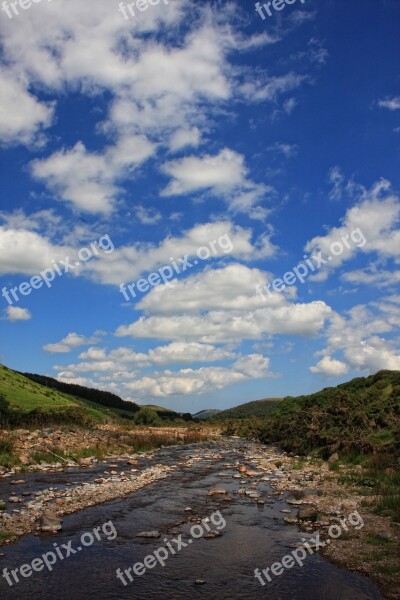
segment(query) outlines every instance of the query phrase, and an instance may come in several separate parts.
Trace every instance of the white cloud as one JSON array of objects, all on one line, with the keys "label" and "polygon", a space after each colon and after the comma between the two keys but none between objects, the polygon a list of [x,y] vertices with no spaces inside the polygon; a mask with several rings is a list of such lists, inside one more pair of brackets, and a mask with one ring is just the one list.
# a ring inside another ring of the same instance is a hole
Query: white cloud
[{"label": "white cloud", "polygon": [[330,315],[331,310],[323,301],[316,301],[308,304],[297,304],[259,309],[254,311],[211,311],[204,315],[182,315],[142,317],[129,325],[121,325],[116,332],[117,337],[131,336],[135,338],[145,338],[201,341],[205,343],[216,343],[239,342],[246,339],[257,340],[268,334],[273,335],[278,334],[308,336],[316,335],[322,328],[326,320]]},{"label": "white cloud", "polygon": [[135,214],[140,223],[144,225],[154,225],[160,222],[162,218],[161,213],[157,209],[151,208],[147,208],[141,205],[135,208]]},{"label": "white cloud", "polygon": [[[332,228],[327,235],[315,237],[306,244],[305,251],[310,252],[320,250],[325,260],[331,255],[331,261],[320,269],[317,275],[311,276],[312,279],[321,281],[327,278],[329,272],[340,266],[344,262],[352,258],[357,251],[368,252],[376,252],[379,257],[400,259],[400,231],[398,227],[400,219],[400,198],[392,192],[390,183],[382,179],[369,190],[364,190],[361,201],[346,212],[341,226]],[[330,247],[336,243],[341,244],[342,252],[335,256]],[[347,243],[342,240],[347,236]]]},{"label": "white cloud", "polygon": [[399,110],[400,108],[400,96],[396,96],[398,97],[387,98],[383,100],[378,101],[378,105],[382,108],[386,108],[392,111]]},{"label": "white cloud", "polygon": [[200,131],[197,126],[190,129],[180,129],[175,132],[172,136],[170,140],[170,148],[172,151],[176,151],[188,146],[196,147],[200,144],[201,136]]},{"label": "white cloud", "polygon": [[250,79],[245,82],[239,87],[239,91],[247,101],[256,102],[263,102],[268,101],[272,102],[277,101],[278,97],[281,95],[299,88],[303,82],[307,80],[306,76],[291,72],[281,76],[265,77],[259,77]]},{"label": "white cloud", "polygon": [[342,352],[346,363],[351,368],[369,374],[382,369],[400,370],[400,354],[393,341],[382,338],[382,334],[389,334],[400,326],[400,307],[393,302],[390,309],[387,303],[381,304],[372,304],[368,307],[363,305],[355,306],[349,311],[347,316],[333,314],[331,324],[327,332],[328,345],[320,354],[331,356],[336,352]]},{"label": "white cloud", "polygon": [[73,333],[69,333],[67,336],[58,342],[44,345],[43,348],[46,352],[53,353],[67,353],[81,346],[90,344],[94,342],[96,338],[88,338],[84,336]]},{"label": "white cloud", "polygon": [[162,193],[167,196],[182,195],[189,193],[195,193],[203,191],[208,191],[226,200],[231,210],[235,212],[246,212],[252,217],[258,218],[257,208],[262,208],[261,218],[265,218],[266,214],[264,207],[257,207],[258,203],[269,195],[275,197],[276,191],[270,186],[255,183],[248,178],[248,170],[245,165],[244,156],[228,148],[224,148],[217,155],[189,156],[163,164],[163,171],[172,178]]},{"label": "white cloud", "polygon": [[32,275],[52,266],[52,261],[63,259],[72,251],[71,248],[57,246],[52,244],[45,238],[37,233],[21,229],[6,229],[0,225],[0,274],[16,273]]},{"label": "white cloud", "polygon": [[337,377],[346,374],[348,371],[348,366],[344,362],[334,359],[329,356],[324,356],[317,364],[316,366],[311,366],[310,369],[311,372],[324,375],[328,377]]},{"label": "white cloud", "polygon": [[35,178],[44,182],[55,195],[55,199],[70,202],[77,208],[88,212],[108,214],[112,211],[116,199],[121,192],[116,185],[118,179],[122,177],[128,177],[130,172],[153,154],[155,149],[154,145],[142,136],[126,136],[119,139],[116,145],[108,147],[102,154],[90,153],[80,141],[72,149],[58,151],[48,158],[34,161],[32,165],[32,173]]},{"label": "white cloud", "polygon": [[0,142],[5,144],[14,143],[31,144],[39,141],[38,135],[42,129],[50,126],[53,118],[53,105],[48,103],[41,102],[33,95],[28,90],[28,83],[21,78],[13,76],[12,72],[0,67]]},{"label": "white cloud", "polygon": [[216,222],[197,225],[191,229],[183,232],[180,237],[168,237],[157,245],[143,244],[138,244],[116,248],[113,252],[103,256],[101,261],[88,261],[81,271],[97,281],[108,284],[118,284],[133,282],[141,275],[153,272],[163,266],[171,263],[171,259],[183,258],[186,254],[189,258],[196,257],[199,247],[209,246],[210,242],[216,241],[215,252],[211,251],[210,261],[214,258],[219,258],[227,256],[245,260],[271,256],[275,253],[276,247],[269,241],[268,234],[262,237],[253,244],[251,240],[252,234],[251,230],[234,225],[229,221]]},{"label": "white cloud", "polygon": [[9,306],[8,306],[6,310],[6,319],[13,322],[18,321],[24,321],[29,320],[33,317],[32,316],[28,309],[24,308]]},{"label": "white cloud", "polygon": [[142,378],[126,385],[127,389],[134,391],[139,397],[161,397],[192,394],[200,394],[221,389],[238,382],[256,378],[262,378],[274,376],[269,370],[269,359],[259,355],[254,354],[238,359],[231,368],[217,367],[203,367],[197,370],[191,369],[183,369],[177,372],[166,371]]},{"label": "white cloud", "polygon": [[343,274],[342,278],[343,280],[352,284],[359,284],[377,287],[382,287],[397,286],[400,282],[400,270],[392,270],[394,271],[385,270],[380,264],[373,263],[366,268],[349,272]]}]

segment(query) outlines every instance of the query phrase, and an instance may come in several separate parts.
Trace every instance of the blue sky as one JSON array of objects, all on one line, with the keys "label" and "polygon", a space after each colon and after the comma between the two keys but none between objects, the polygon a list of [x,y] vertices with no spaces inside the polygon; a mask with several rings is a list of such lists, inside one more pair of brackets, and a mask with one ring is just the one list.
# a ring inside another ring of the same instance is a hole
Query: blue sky
[{"label": "blue sky", "polygon": [[[125,20],[115,0],[58,0],[34,4],[9,18],[6,10],[0,13],[2,48],[0,99],[1,202],[0,219],[0,361],[14,369],[48,374],[63,380],[106,389],[142,404],[153,403],[184,411],[227,407],[257,398],[305,393],[384,369],[400,369],[400,268],[400,71],[400,6],[397,0],[309,0],[292,4],[262,20],[252,2],[196,2],[169,0]],[[283,276],[308,259],[314,267],[302,279]],[[173,261],[182,267],[164,284],[159,270],[169,273]],[[136,297],[121,294],[120,286],[135,283]],[[64,273],[67,256],[72,267]]]}]

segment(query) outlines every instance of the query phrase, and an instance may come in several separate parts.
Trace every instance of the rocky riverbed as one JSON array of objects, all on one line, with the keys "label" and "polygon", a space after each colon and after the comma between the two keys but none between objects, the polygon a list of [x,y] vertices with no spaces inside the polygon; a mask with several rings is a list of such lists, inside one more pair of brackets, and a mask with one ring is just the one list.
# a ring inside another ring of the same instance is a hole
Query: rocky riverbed
[{"label": "rocky riverbed", "polygon": [[[228,556],[220,557],[229,575],[231,597],[218,588],[219,575],[212,584],[205,568],[208,560],[201,549],[200,556],[203,567],[199,573],[195,567],[190,585],[204,581],[196,590],[204,590],[208,585],[213,588],[199,597],[212,598],[243,598],[246,580],[253,598],[265,597],[264,588],[254,578],[254,568],[263,569],[294,549],[302,546],[318,532],[323,540],[330,539],[320,553],[336,563],[372,576],[382,589],[383,597],[368,581],[345,571],[343,587],[337,584],[335,599],[399,598],[396,576],[379,575],[371,566],[377,562],[377,539],[381,544],[388,558],[399,543],[398,530],[388,520],[371,514],[361,498],[339,484],[337,474],[329,470],[328,464],[288,456],[278,449],[235,439],[220,439],[192,446],[175,446],[144,454],[124,454],[113,462],[86,458],[80,469],[67,464],[58,465],[55,472],[23,473],[10,471],[3,474],[0,481],[1,510],[0,523],[4,565],[11,563],[15,553],[33,555],[34,539],[45,540],[48,535],[64,537],[69,519],[79,519],[80,514],[110,514],[118,504],[118,514],[129,515],[139,510],[134,502],[148,502],[149,532],[172,532],[205,516],[210,510],[219,508],[226,516],[227,530],[217,537],[236,539],[234,569]],[[326,569],[334,582],[334,571],[329,571],[328,562],[319,563],[315,556],[310,556],[303,568],[291,571],[272,582],[270,598],[305,598],[300,595],[286,595],[282,590],[296,584],[308,598],[316,597],[308,578],[311,570],[318,582]],[[157,503],[167,503],[167,512],[173,513],[169,522],[155,523],[158,514]],[[164,598],[184,598],[177,589],[173,590],[173,580],[166,583]],[[113,596],[105,585],[95,598],[105,599],[124,596]],[[331,526],[341,526],[341,535],[336,539],[328,536]],[[180,508],[172,511],[167,499],[170,495]],[[340,524],[352,514],[353,522],[345,528]],[[267,555],[259,549],[263,539],[268,549]],[[134,535],[147,532],[142,526]],[[274,546],[270,546],[271,531],[275,540]],[[152,598],[150,586],[146,597]],[[75,591],[74,600],[82,597]],[[118,533],[120,528],[112,517]],[[369,547],[372,535],[375,543]],[[15,539],[26,536],[15,544]]]}]

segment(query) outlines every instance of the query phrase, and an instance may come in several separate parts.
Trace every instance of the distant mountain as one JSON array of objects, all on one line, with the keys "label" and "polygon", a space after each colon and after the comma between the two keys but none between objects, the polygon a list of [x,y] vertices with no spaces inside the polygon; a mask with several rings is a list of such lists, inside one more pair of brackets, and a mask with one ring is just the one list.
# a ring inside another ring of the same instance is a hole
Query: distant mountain
[{"label": "distant mountain", "polygon": [[244,419],[250,417],[255,417],[264,418],[270,416],[272,412],[279,404],[283,400],[280,398],[267,398],[262,400],[253,401],[225,410],[219,412],[216,416],[217,419]]},{"label": "distant mountain", "polygon": [[203,410],[196,413],[192,415],[193,419],[204,420],[211,418],[218,415],[221,411],[217,409],[206,409],[208,410]]}]

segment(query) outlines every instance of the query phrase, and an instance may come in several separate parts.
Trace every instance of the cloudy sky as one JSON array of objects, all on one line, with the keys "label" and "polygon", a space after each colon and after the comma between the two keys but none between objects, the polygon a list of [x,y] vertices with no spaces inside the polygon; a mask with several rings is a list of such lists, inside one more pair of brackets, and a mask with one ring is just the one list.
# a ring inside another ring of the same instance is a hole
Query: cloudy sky
[{"label": "cloudy sky", "polygon": [[0,361],[13,369],[49,374],[65,381],[107,389],[140,403],[154,403],[185,411],[226,407],[262,397],[307,393],[382,369],[400,369],[400,229],[400,5],[398,0],[299,0],[262,19],[252,1],[169,0],[125,16],[117,0],[44,0],[16,13],[1,11],[0,121],[1,183],[0,238]]}]

